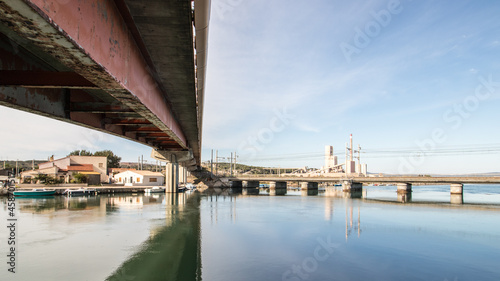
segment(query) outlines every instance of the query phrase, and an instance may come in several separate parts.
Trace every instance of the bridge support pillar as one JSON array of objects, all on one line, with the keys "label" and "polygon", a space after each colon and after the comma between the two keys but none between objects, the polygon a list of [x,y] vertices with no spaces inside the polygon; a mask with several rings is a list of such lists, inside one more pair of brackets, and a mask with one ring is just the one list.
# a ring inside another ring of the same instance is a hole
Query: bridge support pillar
[{"label": "bridge support pillar", "polygon": [[178,192],[179,180],[179,165],[176,156],[172,154],[170,160],[170,162],[167,162],[165,171],[166,175],[165,183],[166,185],[166,193],[176,193]]},{"label": "bridge support pillar", "polygon": [[314,195],[318,195],[319,191],[318,190],[318,183],[316,182],[301,182],[300,187],[301,185],[301,195],[304,196]]},{"label": "bridge support pillar", "polygon": [[242,181],[241,181],[235,180],[237,181],[231,181],[230,185],[232,193],[237,194],[242,193],[242,190],[243,186]]},{"label": "bridge support pillar", "polygon": [[231,181],[231,188],[241,188],[243,187],[242,182],[243,181]]},{"label": "bridge support pillar", "polygon": [[412,185],[408,183],[398,183],[397,186],[397,193],[411,193],[412,191]]},{"label": "bridge support pillar", "polygon": [[344,192],[362,192],[362,183],[360,183],[349,181],[343,181],[342,184],[342,188]]},{"label": "bridge support pillar", "polygon": [[450,193],[453,194],[463,194],[463,184],[450,184]]},{"label": "bridge support pillar", "polygon": [[258,188],[260,183],[259,181],[242,181],[242,187],[245,188]]},{"label": "bridge support pillar", "polygon": [[187,168],[185,166],[181,165],[179,167],[179,182],[185,184],[187,183]]},{"label": "bridge support pillar", "polygon": [[463,184],[450,184],[450,203],[453,204],[463,204]]},{"label": "bridge support pillar", "polygon": [[260,182],[258,181],[243,181],[242,184],[243,189],[242,192],[243,195],[258,195],[259,193],[259,186]]},{"label": "bridge support pillar", "polygon": [[270,182],[270,184],[269,191],[270,195],[286,195],[287,191],[287,182],[283,182],[279,181],[277,182]]},{"label": "bridge support pillar", "polygon": [[301,190],[318,190],[318,183],[316,182],[301,182]]}]

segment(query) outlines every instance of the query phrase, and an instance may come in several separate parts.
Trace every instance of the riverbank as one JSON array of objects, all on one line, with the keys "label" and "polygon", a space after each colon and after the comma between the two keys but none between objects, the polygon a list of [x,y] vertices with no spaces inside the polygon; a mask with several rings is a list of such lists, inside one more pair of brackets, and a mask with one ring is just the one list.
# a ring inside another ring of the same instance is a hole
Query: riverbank
[{"label": "riverbank", "polygon": [[[141,193],[145,193],[145,189],[150,189],[154,186],[126,186],[120,185],[92,186],[88,187],[87,185],[83,184],[72,184],[58,185],[52,186],[40,184],[24,184],[18,187],[16,185],[16,190],[30,190],[34,188],[38,188],[53,189],[56,191],[56,195],[62,195],[66,189],[79,189],[79,188],[95,190],[97,194],[112,194]],[[0,196],[8,196],[7,188],[2,188],[0,191]]]}]

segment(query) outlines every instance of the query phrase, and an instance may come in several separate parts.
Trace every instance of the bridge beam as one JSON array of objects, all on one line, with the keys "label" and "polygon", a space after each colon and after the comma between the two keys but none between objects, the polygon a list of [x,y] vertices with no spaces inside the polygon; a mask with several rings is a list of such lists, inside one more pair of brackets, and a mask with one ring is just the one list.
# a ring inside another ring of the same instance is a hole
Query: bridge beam
[{"label": "bridge beam", "polygon": [[[2,37],[6,37],[15,54],[20,54],[25,59],[37,60],[33,68],[13,69],[2,68],[3,86],[13,89],[17,86],[27,87],[26,94],[16,93],[13,99],[8,96],[8,91],[2,91],[4,96],[0,95],[0,104],[18,109],[30,111],[53,118],[82,125],[121,136],[127,137],[125,129],[109,124],[103,124],[98,113],[91,115],[72,115],[70,105],[72,101],[63,93],[47,93],[48,88],[52,90],[64,88],[81,89],[91,91],[103,101],[112,105],[118,105],[137,114],[158,128],[155,132],[162,132],[176,143],[172,146],[163,146],[160,142],[157,147],[165,149],[186,149],[191,145],[195,151],[195,158],[199,159],[199,139],[189,142],[164,89],[158,78],[155,67],[148,60],[146,51],[142,48],[141,38],[136,36],[131,25],[124,20],[124,10],[117,7],[117,1],[107,0],[72,1],[44,0],[14,1],[1,1],[0,32]],[[191,32],[190,2],[177,1],[186,13],[186,29]],[[14,71],[32,71],[34,79],[13,79],[18,76]],[[186,45],[192,55],[186,65],[193,69],[194,51],[192,41]],[[42,106],[37,101],[47,95],[47,101],[57,105],[55,111],[49,106]],[[195,79],[191,77],[190,87],[194,90]],[[25,104],[15,98],[20,97],[26,98]],[[150,146],[156,144],[134,139]],[[193,34],[186,34],[190,39]],[[34,103],[38,108],[31,108]]]}]

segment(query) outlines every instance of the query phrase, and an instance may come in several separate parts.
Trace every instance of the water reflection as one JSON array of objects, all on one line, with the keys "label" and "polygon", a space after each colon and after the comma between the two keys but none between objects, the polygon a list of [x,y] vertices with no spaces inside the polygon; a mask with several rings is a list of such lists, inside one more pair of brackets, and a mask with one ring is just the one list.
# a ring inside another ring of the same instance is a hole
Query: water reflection
[{"label": "water reflection", "polygon": [[412,196],[412,192],[398,192],[397,195],[397,201],[401,203],[407,203],[411,202]]},{"label": "water reflection", "polygon": [[259,195],[260,191],[259,188],[243,188],[242,193],[244,195]]},{"label": "water reflection", "polygon": [[463,204],[464,202],[463,194],[450,194],[450,203],[453,204]]},{"label": "water reflection", "polygon": [[[224,280],[281,280],[283,273],[313,256],[319,239],[337,245],[332,256],[318,263],[315,271],[308,273],[311,280],[402,280],[445,280],[451,270],[465,280],[474,280],[473,274],[478,274],[477,280],[483,280],[500,273],[494,263],[500,259],[498,215],[500,206],[452,205],[449,193],[443,193],[444,202],[436,203],[422,202],[422,198],[434,198],[436,190],[427,187],[425,195],[414,190],[414,198],[405,199],[406,204],[401,204],[394,189],[386,193],[371,189],[363,190],[362,199],[352,199],[353,195],[334,188],[328,188],[313,197],[298,191],[279,196],[233,194],[229,191],[219,190],[201,196],[197,194],[165,194],[112,196],[32,198],[15,199],[19,204],[20,220],[23,224],[21,257],[25,266],[18,280],[67,280]],[[93,268],[76,275],[72,266],[77,263],[82,268]],[[6,199],[2,197],[3,210],[6,214]],[[0,280],[7,280],[4,273],[0,273]],[[55,254],[46,254],[48,249]]]},{"label": "water reflection", "polygon": [[[19,207],[18,208],[21,213],[30,213],[47,214],[60,211],[67,210],[73,211],[90,210],[96,209],[108,212],[118,211],[120,209],[142,208],[147,205],[156,204],[161,204],[165,198],[165,194],[154,194],[156,195],[145,196],[140,195],[130,196],[115,196],[111,197],[105,196],[83,196],[73,197],[57,196],[31,197],[16,197],[16,203]],[[6,204],[6,198],[2,198],[2,203]]]},{"label": "water reflection", "polygon": [[303,196],[314,196],[319,194],[319,193],[318,189],[313,189],[311,190],[301,190],[300,192],[302,197]]},{"label": "water reflection", "polygon": [[201,280],[201,246],[200,223],[200,198],[197,194],[188,197],[185,193],[179,194],[166,194],[166,225],[159,229],[154,229],[154,234],[150,235],[150,239],[143,243],[140,250],[127,260],[105,280]]}]

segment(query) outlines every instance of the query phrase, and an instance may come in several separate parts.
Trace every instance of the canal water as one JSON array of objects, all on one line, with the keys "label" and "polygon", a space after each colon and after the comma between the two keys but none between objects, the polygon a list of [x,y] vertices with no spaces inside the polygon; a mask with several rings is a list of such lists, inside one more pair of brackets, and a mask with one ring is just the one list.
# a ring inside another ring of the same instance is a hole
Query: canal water
[{"label": "canal water", "polygon": [[[459,201],[450,199],[449,186],[430,186],[414,187],[411,198],[399,198],[394,187],[368,187],[353,199],[337,190],[329,189],[316,195],[293,191],[284,196],[271,196],[263,189],[259,195],[230,194],[226,192],[201,195],[197,193],[172,195],[106,195],[87,197],[16,198],[15,209],[9,210],[7,197],[0,198],[0,218],[4,225],[0,233],[0,280],[295,280],[500,280],[500,186],[465,185],[463,198]],[[9,218],[15,218],[15,273],[8,272],[11,252],[9,242]]]}]

